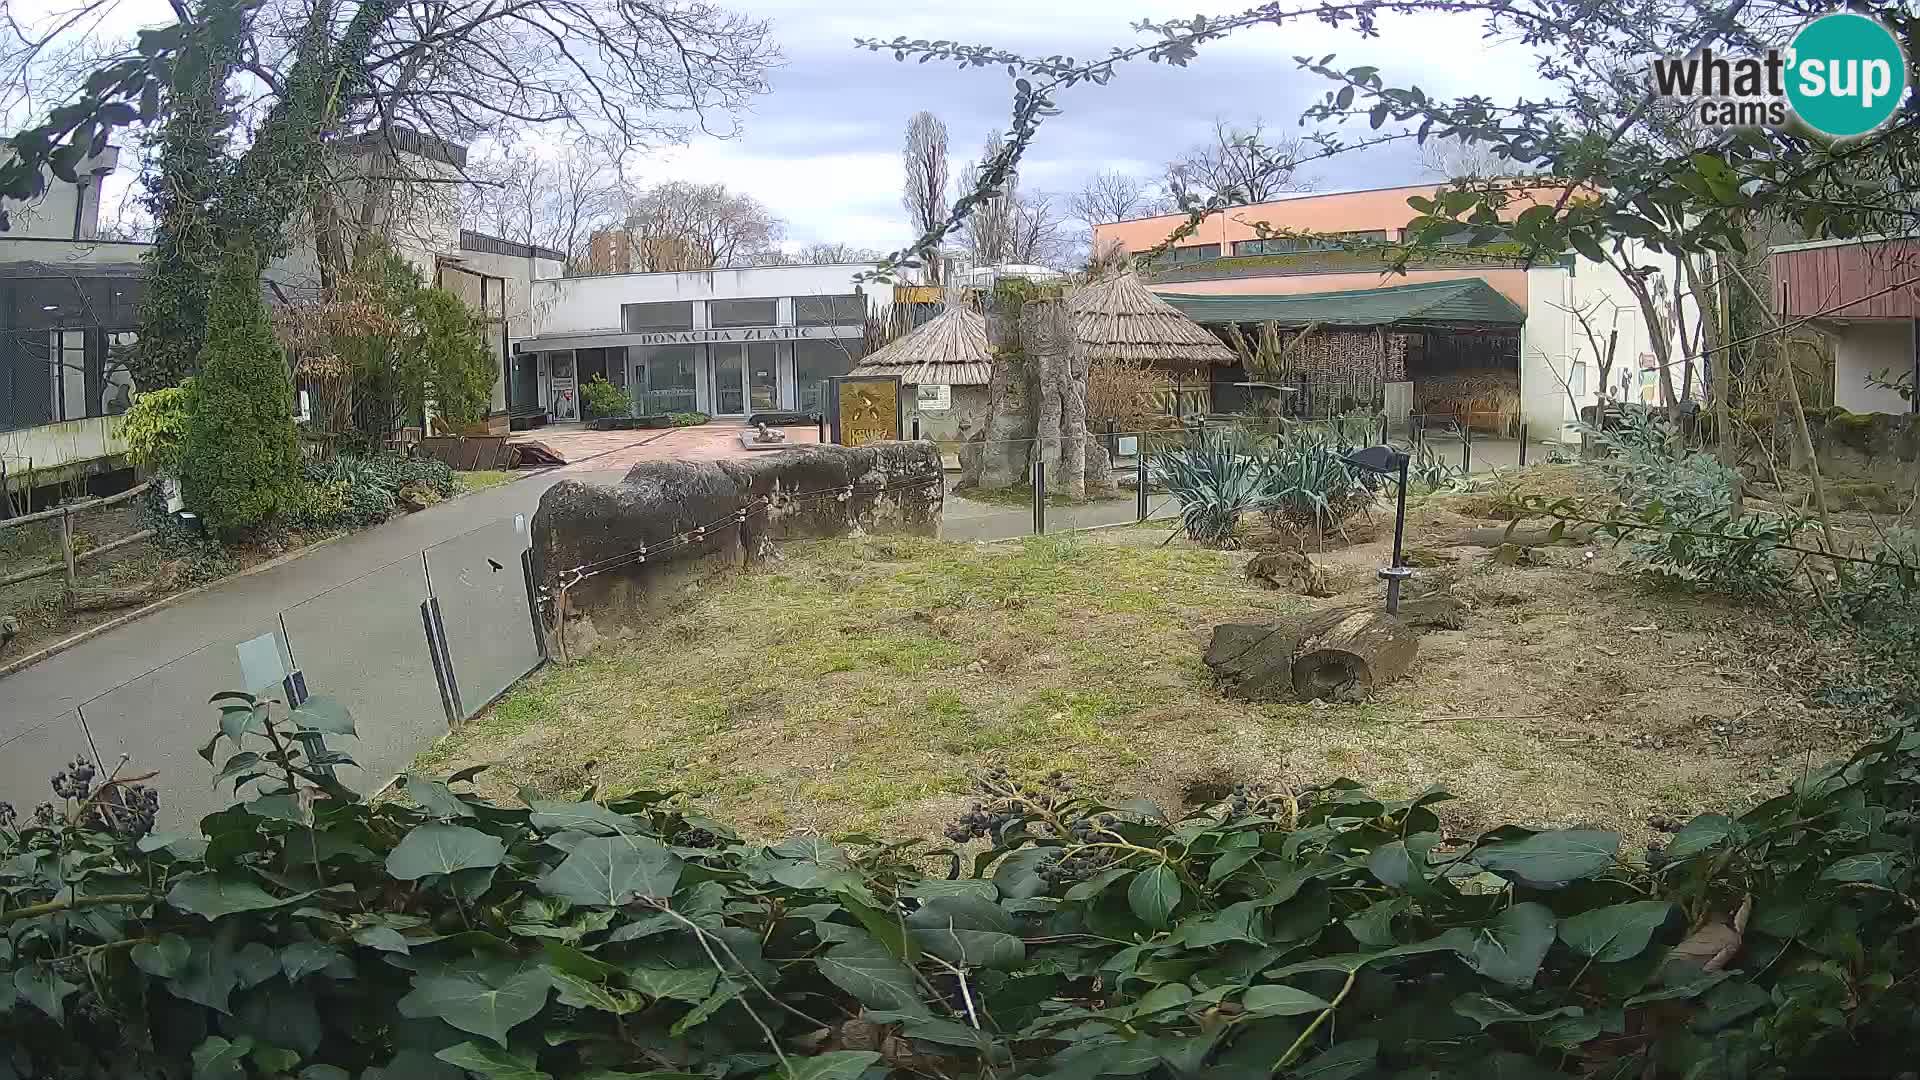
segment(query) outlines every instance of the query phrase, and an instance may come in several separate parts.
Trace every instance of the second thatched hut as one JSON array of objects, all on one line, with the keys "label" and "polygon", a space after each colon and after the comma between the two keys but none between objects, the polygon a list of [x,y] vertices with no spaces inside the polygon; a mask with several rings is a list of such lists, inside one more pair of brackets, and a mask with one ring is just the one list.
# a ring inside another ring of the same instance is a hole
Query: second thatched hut
[{"label": "second thatched hut", "polygon": [[985,316],[963,304],[954,304],[937,316],[903,336],[862,358],[850,373],[857,376],[900,376],[902,385],[901,416],[918,416],[920,437],[944,443],[961,443],[983,429],[988,407],[988,388],[991,372]]}]

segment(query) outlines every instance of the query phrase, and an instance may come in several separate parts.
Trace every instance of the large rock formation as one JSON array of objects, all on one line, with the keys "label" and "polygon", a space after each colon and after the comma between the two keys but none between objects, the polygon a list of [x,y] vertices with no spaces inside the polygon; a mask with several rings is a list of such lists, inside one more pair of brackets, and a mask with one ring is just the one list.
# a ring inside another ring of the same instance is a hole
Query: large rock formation
[{"label": "large rock formation", "polygon": [[701,462],[673,461],[637,464],[616,487],[566,480],[545,491],[531,525],[535,579],[556,599],[565,587],[567,612],[634,614],[659,605],[700,577],[754,563],[775,539],[836,537],[855,531],[898,531],[930,536],[938,534],[944,498],[944,480],[936,444],[924,441],[879,443],[862,447],[806,446],[738,461]]}]

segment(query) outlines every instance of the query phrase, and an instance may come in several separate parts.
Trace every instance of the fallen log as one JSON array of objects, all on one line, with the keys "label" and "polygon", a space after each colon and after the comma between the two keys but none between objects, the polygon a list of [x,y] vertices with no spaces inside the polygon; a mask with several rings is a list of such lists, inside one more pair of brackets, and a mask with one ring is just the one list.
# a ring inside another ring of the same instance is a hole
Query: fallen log
[{"label": "fallen log", "polygon": [[68,611],[83,612],[110,610],[140,605],[153,601],[174,591],[175,583],[171,577],[163,577],[136,584],[116,587],[85,587],[68,589],[65,594],[65,603]]},{"label": "fallen log", "polygon": [[[1405,673],[1417,653],[1418,636],[1411,623],[1373,606],[1343,607],[1263,624],[1223,624],[1216,627],[1203,660],[1224,685],[1228,696],[1245,700],[1357,701]],[[1425,623],[1444,626],[1447,618],[1458,624],[1458,607],[1450,597],[1435,597],[1403,604],[1403,609],[1417,605],[1414,615]]]},{"label": "fallen log", "polygon": [[1497,526],[1463,530],[1437,542],[1444,547],[1480,547],[1497,549],[1509,544],[1519,547],[1543,546],[1553,544],[1579,545],[1589,542],[1593,538],[1594,527],[1568,524],[1557,538],[1553,534],[1554,526],[1514,527]]}]

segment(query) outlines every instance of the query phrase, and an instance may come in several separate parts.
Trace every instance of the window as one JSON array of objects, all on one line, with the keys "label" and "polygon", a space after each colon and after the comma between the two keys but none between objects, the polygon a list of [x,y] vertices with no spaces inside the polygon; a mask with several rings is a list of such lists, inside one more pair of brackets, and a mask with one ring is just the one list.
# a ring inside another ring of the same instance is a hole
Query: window
[{"label": "window", "polygon": [[89,415],[86,394],[86,363],[85,330],[55,330],[50,333],[49,360],[52,370],[50,380],[50,416],[55,421],[79,419]]},{"label": "window", "polygon": [[693,304],[689,302],[659,302],[622,305],[622,321],[625,332],[634,333],[690,330],[693,326]]},{"label": "window", "polygon": [[777,324],[777,302],[774,298],[761,299],[731,300],[715,300],[708,303],[708,326],[714,328],[751,327],[773,326]]},{"label": "window", "polygon": [[834,341],[805,340],[794,343],[794,372],[796,388],[796,409],[801,412],[818,413],[826,409],[827,379],[832,376],[843,375],[851,370],[860,348],[860,342],[850,339],[844,344]]},{"label": "window", "polygon": [[629,383],[639,415],[660,415],[678,412],[693,412],[697,408],[695,382],[696,347],[691,345],[669,345],[665,346],[634,346],[629,349],[630,372]]},{"label": "window", "polygon": [[1232,253],[1237,256],[1272,254],[1284,254],[1311,251],[1344,250],[1352,243],[1383,243],[1389,239],[1387,230],[1360,230],[1328,234],[1316,237],[1286,236],[1235,242]]},{"label": "window", "polygon": [[1175,265],[1206,261],[1218,258],[1222,247],[1218,244],[1205,244],[1175,247],[1168,252],[1166,258],[1169,263]]},{"label": "window", "polygon": [[1577,362],[1571,365],[1568,382],[1568,388],[1570,395],[1577,399],[1587,396],[1587,364],[1583,362]]},{"label": "window", "polygon": [[801,326],[856,325],[863,323],[867,314],[865,299],[860,293],[828,296],[797,296],[792,299],[794,307],[796,324]]}]

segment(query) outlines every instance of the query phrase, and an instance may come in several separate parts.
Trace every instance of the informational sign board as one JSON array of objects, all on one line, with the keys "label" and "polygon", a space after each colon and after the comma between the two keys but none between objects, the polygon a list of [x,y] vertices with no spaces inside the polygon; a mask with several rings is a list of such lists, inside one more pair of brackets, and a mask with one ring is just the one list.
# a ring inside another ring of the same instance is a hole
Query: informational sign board
[{"label": "informational sign board", "polygon": [[881,441],[902,439],[902,420],[900,404],[901,383],[898,376],[837,376],[829,380],[832,390],[831,413],[832,440],[840,445],[858,446]]},{"label": "informational sign board", "polygon": [[951,387],[947,384],[919,384],[917,388],[917,408],[923,412],[942,412],[951,410]]}]

